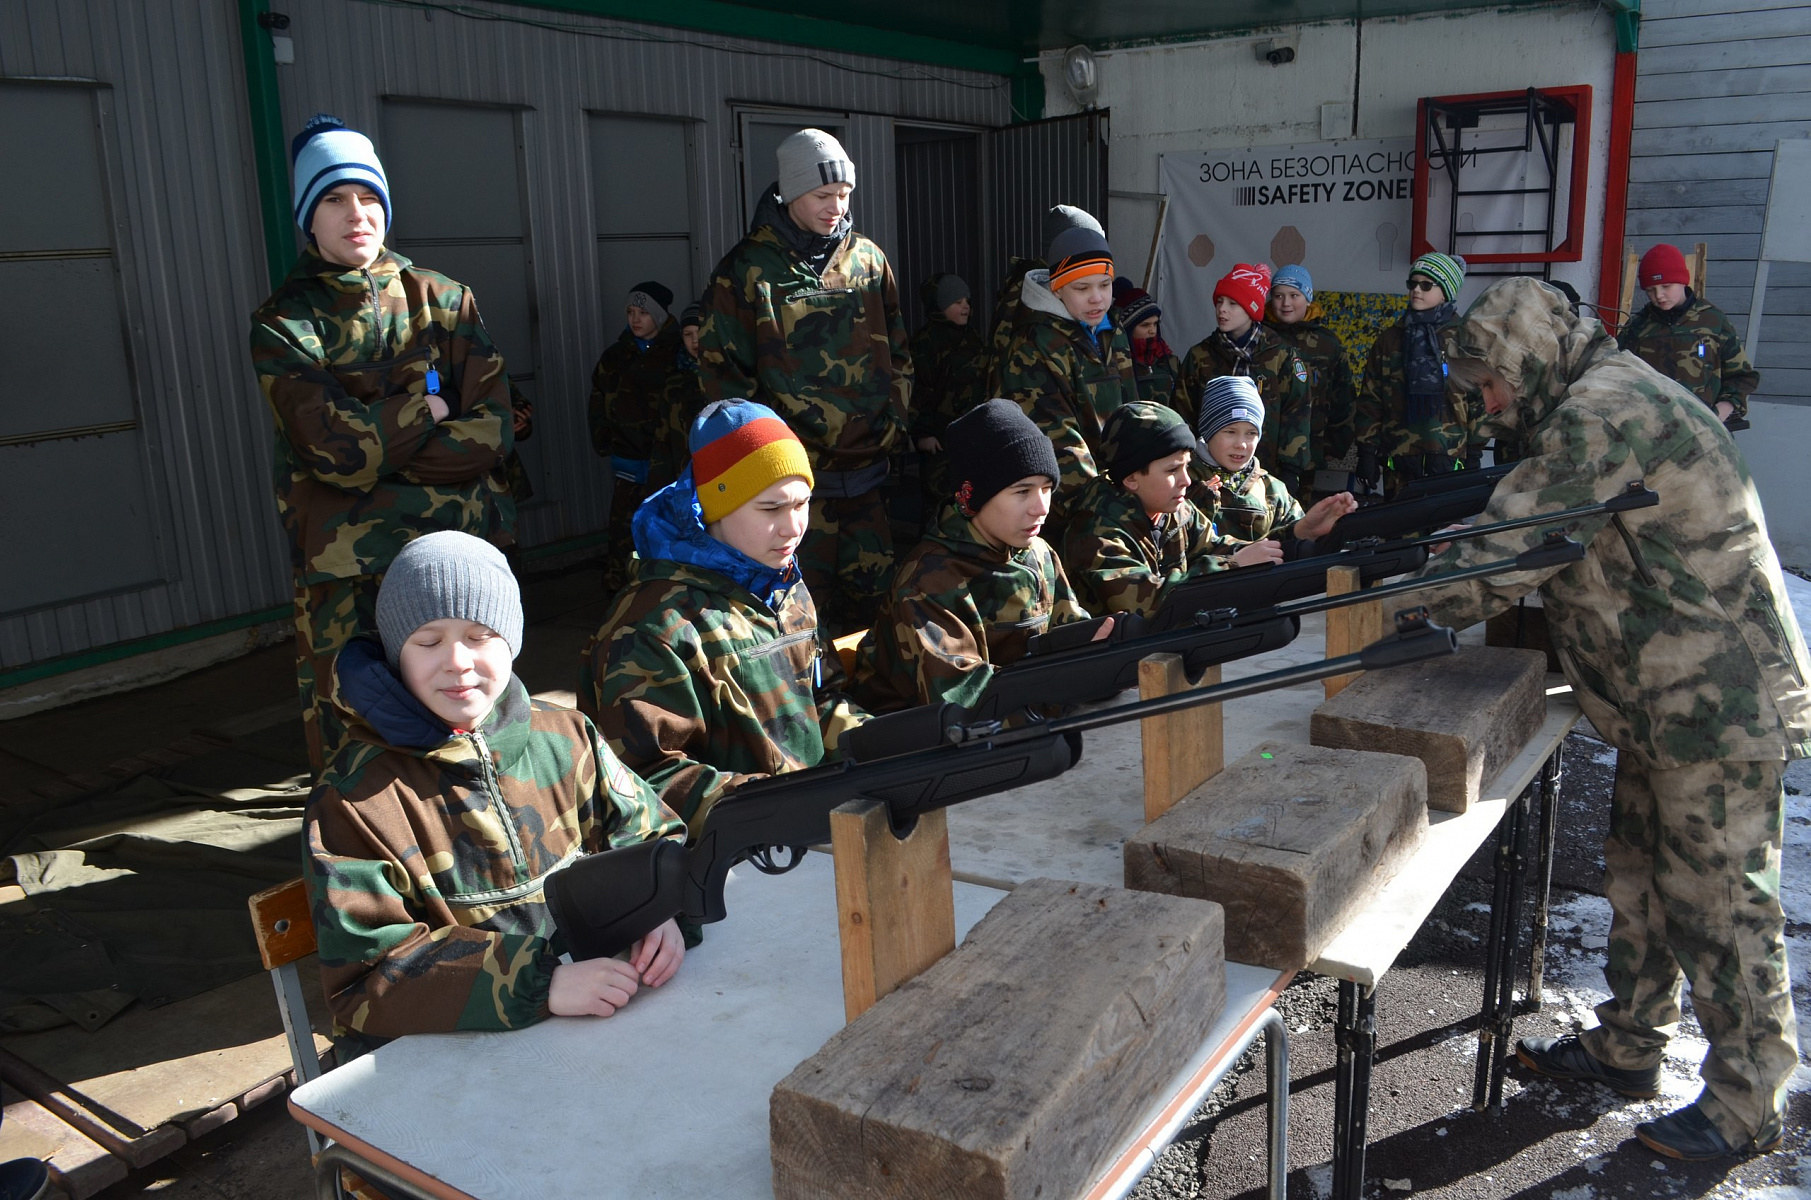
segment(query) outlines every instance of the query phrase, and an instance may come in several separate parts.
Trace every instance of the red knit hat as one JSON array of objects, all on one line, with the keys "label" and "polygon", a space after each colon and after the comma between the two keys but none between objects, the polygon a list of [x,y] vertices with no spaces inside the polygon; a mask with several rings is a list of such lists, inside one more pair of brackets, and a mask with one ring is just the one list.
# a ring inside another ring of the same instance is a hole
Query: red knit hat
[{"label": "red knit hat", "polygon": [[1215,301],[1224,295],[1245,310],[1254,322],[1261,321],[1271,284],[1271,271],[1267,265],[1238,263],[1234,266],[1230,273],[1216,283],[1213,294]]},{"label": "red knit hat", "polygon": [[1690,275],[1685,257],[1677,246],[1662,243],[1654,246],[1641,258],[1638,271],[1638,285],[1644,288],[1660,284],[1676,284],[1690,286]]}]

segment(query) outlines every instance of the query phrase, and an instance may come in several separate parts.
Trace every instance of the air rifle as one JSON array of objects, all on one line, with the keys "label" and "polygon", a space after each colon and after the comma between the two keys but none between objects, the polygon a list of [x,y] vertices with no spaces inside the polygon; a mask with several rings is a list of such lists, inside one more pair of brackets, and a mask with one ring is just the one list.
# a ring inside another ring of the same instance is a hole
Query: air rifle
[{"label": "air rifle", "polygon": [[1458,471],[1426,476],[1403,485],[1393,500],[1366,506],[1341,518],[1327,534],[1315,540],[1316,553],[1329,553],[1351,543],[1374,539],[1384,543],[1432,531],[1483,512],[1497,483],[1517,465],[1512,463],[1468,471]]},{"label": "air rifle", "polygon": [[951,734],[943,744],[870,763],[847,761],[753,781],[722,797],[709,812],[697,841],[688,846],[666,838],[589,855],[548,877],[544,890],[553,921],[575,960],[615,955],[670,919],[682,915],[709,924],[725,917],[724,887],[731,867],[751,857],[758,868],[774,874],[797,864],[799,850],[782,866],[771,857],[775,847],[805,847],[830,841],[830,812],[853,798],[866,797],[886,802],[894,830],[907,833],[920,815],[967,800],[1055,778],[1080,761],[1083,732],[1360,670],[1374,671],[1453,653],[1458,643],[1452,631],[1429,623],[1424,608],[1399,612],[1395,631],[1358,653],[1284,669],[1223,684],[1006,729],[987,721]]}]

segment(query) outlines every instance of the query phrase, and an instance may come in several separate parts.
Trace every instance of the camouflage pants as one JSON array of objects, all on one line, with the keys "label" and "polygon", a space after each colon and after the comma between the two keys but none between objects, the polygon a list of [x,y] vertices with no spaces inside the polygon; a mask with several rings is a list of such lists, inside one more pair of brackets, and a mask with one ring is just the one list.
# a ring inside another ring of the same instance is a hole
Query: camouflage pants
[{"label": "camouflage pants", "polygon": [[1779,886],[1784,795],[1782,762],[1714,762],[1664,770],[1647,768],[1625,753],[1619,755],[1605,855],[1605,888],[1613,913],[1605,972],[1612,998],[1596,1007],[1599,1026],[1582,1034],[1585,1047],[1599,1060],[1620,1068],[1644,1069],[1657,1064],[1680,1013],[1681,982],[1690,981],[1693,1007],[1711,1047],[1699,1070],[1704,1084],[1700,1107],[1732,1144],[1742,1144],[1783,1111],[1787,1083],[1798,1061],[1795,1017],[1790,993]]},{"label": "camouflage pants", "polygon": [[609,597],[621,590],[627,583],[630,563],[634,550],[632,531],[633,516],[648,493],[646,485],[615,476],[610,503],[604,566],[604,596]]},{"label": "camouflage pants", "polygon": [[375,609],[380,576],[360,576],[296,588],[294,615],[297,639],[296,651],[297,675],[310,767],[317,779],[347,738],[346,732],[324,691],[330,687],[332,662],[340,649],[356,636],[376,632]]},{"label": "camouflage pants", "polygon": [[870,628],[891,579],[894,555],[890,520],[881,487],[854,497],[813,497],[808,528],[797,555],[803,579],[816,605],[821,623],[833,637]]}]

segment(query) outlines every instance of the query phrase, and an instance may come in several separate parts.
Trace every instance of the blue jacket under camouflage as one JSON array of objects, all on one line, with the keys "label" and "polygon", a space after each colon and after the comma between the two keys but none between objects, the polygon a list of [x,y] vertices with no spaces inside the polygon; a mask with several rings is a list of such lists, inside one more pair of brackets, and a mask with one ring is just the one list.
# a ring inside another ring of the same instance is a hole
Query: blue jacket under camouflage
[{"label": "blue jacket under camouflage", "polygon": [[696,837],[716,800],[747,779],[804,769],[835,759],[842,733],[866,717],[841,694],[841,666],[823,642],[812,597],[794,570],[752,574],[703,530],[686,473],[678,483],[649,498],[637,516],[637,554],[626,586],[581,654],[578,694],[581,709],[593,717],[621,759],[655,787]]},{"label": "blue jacket under camouflage", "polygon": [[[387,250],[366,270],[337,266],[306,249],[284,281],[252,317],[251,361],[275,420],[274,473],[278,507],[302,586],[383,572],[405,542],[423,533],[452,528],[507,545],[516,512],[501,467],[515,443],[504,362],[486,332],[470,289]],[[435,388],[449,407],[448,419],[435,423],[426,396]]]},{"label": "blue jacket under camouflage", "polygon": [[1650,303],[1634,316],[1618,334],[1618,344],[1655,368],[1659,373],[1682,384],[1713,409],[1718,402],[1730,402],[1735,416],[1746,417],[1749,397],[1758,386],[1759,375],[1747,357],[1741,340],[1727,316],[1718,308],[1687,290],[1683,303],[1671,310],[1659,310]]},{"label": "blue jacket under camouflage", "polygon": [[336,660],[333,698],[352,736],[309,797],[304,826],[305,865],[324,987],[339,1032],[358,1046],[410,1033],[517,1028],[545,1018],[551,976],[563,947],[544,901],[546,876],[585,853],[680,833],[680,820],[661,806],[653,790],[618,761],[582,714],[532,702],[520,680],[512,678],[497,705],[474,732],[454,733],[409,693],[372,638],[351,642]]},{"label": "blue jacket under camouflage", "polygon": [[878,245],[850,230],[820,276],[783,238],[778,223],[789,220],[772,191],[762,199],[750,232],[719,262],[703,301],[704,320],[700,333],[701,380],[708,400],[743,398],[765,403],[781,415],[807,448],[814,471],[848,472],[883,461],[906,428],[913,368],[893,272]]},{"label": "blue jacket under camouflage", "polygon": [[1054,626],[1089,618],[1079,604],[1053,548],[1035,536],[1027,548],[1016,550],[989,544],[953,501],[942,506],[927,536],[901,560],[885,604],[858,650],[852,692],[871,712],[889,712],[944,700],[970,705],[984,692],[993,671],[1023,658],[1029,638]]},{"label": "blue jacket under camouflage", "polygon": [[[1806,693],[1808,659],[1746,462],[1727,431],[1701,400],[1618,346],[1595,318],[1576,316],[1560,291],[1522,277],[1495,284],[1446,335],[1449,353],[1482,360],[1510,382],[1515,402],[1485,428],[1521,439],[1528,453],[1498,485],[1479,521],[1487,524],[1612,498],[1639,479],[1660,495],[1658,507],[1571,521],[1567,531],[1588,547],[1585,560],[1559,568],[1491,577],[1417,595],[1439,622],[1462,628],[1501,610],[1538,587],[1555,651],[1584,713],[1607,741],[1652,768],[1804,756],[1811,748],[1811,700]],[[1424,574],[1506,558],[1540,542],[1547,525],[1466,541],[1429,560]]]},{"label": "blue jacket under camouflage", "polygon": [[642,482],[652,491],[664,486],[677,476],[670,447],[675,427],[683,437],[686,426],[679,423],[683,392],[674,385],[683,349],[677,319],[669,317],[652,339],[639,339],[626,327],[600,357],[594,368],[586,416],[595,452],[606,460],[616,458],[649,464]]}]

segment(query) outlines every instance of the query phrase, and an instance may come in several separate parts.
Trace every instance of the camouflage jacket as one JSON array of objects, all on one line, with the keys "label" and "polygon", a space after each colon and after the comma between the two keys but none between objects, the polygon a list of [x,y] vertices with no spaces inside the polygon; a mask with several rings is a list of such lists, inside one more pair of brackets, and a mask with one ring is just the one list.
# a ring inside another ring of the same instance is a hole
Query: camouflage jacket
[{"label": "camouflage jacket", "polygon": [[[1529,454],[1496,488],[1479,522],[1493,522],[1605,500],[1641,479],[1661,497],[1657,507],[1569,522],[1569,534],[1588,546],[1585,560],[1551,570],[1496,576],[1417,594],[1438,622],[1462,628],[1504,609],[1521,595],[1539,588],[1553,645],[1584,714],[1608,742],[1658,770],[1722,760],[1774,760],[1811,754],[1811,703],[1806,693],[1807,656],[1745,460],[1715,415],[1686,390],[1619,348],[1595,318],[1576,316],[1560,293],[1528,278],[1494,284],[1447,335],[1452,351],[1488,362],[1516,391],[1514,404],[1491,421],[1493,431],[1520,437]],[[1540,542],[1544,527],[1464,541],[1429,561],[1423,574],[1505,558]]]},{"label": "camouflage jacket", "polygon": [[322,980],[337,1026],[365,1042],[413,1033],[521,1027],[546,1017],[548,988],[561,948],[542,894],[545,877],[582,854],[678,833],[682,827],[649,787],[614,758],[588,720],[574,711],[537,705],[513,677],[492,713],[475,732],[454,734],[409,694],[372,638],[351,642],[336,660],[334,697],[353,738],[330,764],[308,801],[304,825],[305,867],[318,943]]},{"label": "camouflage jacket", "polygon": [[884,460],[906,425],[913,369],[893,272],[878,245],[851,230],[821,276],[784,242],[775,222],[788,219],[772,193],[763,200],[750,233],[719,263],[703,301],[704,319],[700,335],[701,375],[706,399],[747,398],[774,407],[806,446],[815,470],[847,472]]},{"label": "camouflage jacket", "polygon": [[1170,585],[1231,566],[1222,549],[1217,549],[1214,529],[1207,516],[1187,500],[1157,528],[1137,497],[1103,477],[1090,483],[1078,500],[1075,519],[1064,534],[1061,555],[1079,601],[1092,614],[1132,612],[1148,616],[1158,611]]},{"label": "camouflage jacket", "polygon": [[[677,320],[670,316],[644,348],[626,327],[600,357],[594,368],[587,412],[593,448],[600,457],[644,461],[651,460],[673,421],[669,412],[671,377],[678,369],[678,355],[682,348]],[[655,489],[672,481],[674,474],[657,479],[650,474],[645,483]]]},{"label": "camouflage jacket", "polygon": [[1355,387],[1345,349],[1337,334],[1325,324],[1311,317],[1293,325],[1280,323],[1267,326],[1295,350],[1309,371],[1310,402],[1312,407],[1311,436],[1312,459],[1316,468],[1344,458],[1353,446],[1356,396]]},{"label": "camouflage jacket", "polygon": [[[405,542],[422,533],[453,528],[508,545],[516,511],[499,468],[515,443],[504,361],[488,337],[469,289],[387,250],[369,269],[342,268],[305,249],[284,282],[253,315],[250,338],[252,364],[275,420],[274,473],[278,507],[302,586],[382,572]],[[436,424],[425,396],[435,379],[450,416]]]},{"label": "camouflage jacket", "polygon": [[1688,290],[1683,304],[1672,310],[1659,310],[1649,303],[1624,326],[1617,339],[1622,349],[1632,352],[1663,375],[1684,385],[1713,410],[1718,401],[1732,404],[1733,415],[1746,418],[1748,398],[1758,385],[1759,375],[1747,358],[1741,341],[1728,317],[1718,308]]},{"label": "camouflage jacket", "polygon": [[1138,398],[1126,333],[1112,325],[1095,335],[1082,328],[1047,286],[1048,271],[1034,270],[1024,278],[1014,337],[1005,356],[991,364],[989,395],[1015,401],[1052,440],[1061,470],[1056,507],[1066,515],[1072,497],[1100,473],[1095,458],[1104,421],[1117,407]]},{"label": "camouflage jacket", "polygon": [[1133,367],[1138,399],[1165,405],[1182,414],[1192,430],[1194,426],[1195,405],[1189,401],[1182,387],[1182,361],[1172,352],[1147,366],[1134,359]]},{"label": "camouflage jacket", "polygon": [[[1021,311],[1021,300],[1024,278],[1032,270],[1046,269],[1047,265],[1042,259],[1013,256],[1009,259],[1008,270],[996,294],[993,307],[994,321],[988,340],[988,362],[996,365],[1004,361],[1016,334]],[[990,393],[986,398],[993,398],[998,393]]]},{"label": "camouflage jacket", "polygon": [[943,437],[947,424],[987,398],[985,394],[987,368],[986,345],[973,327],[956,325],[939,313],[933,313],[925,325],[913,335],[910,345],[914,374],[911,432],[914,438]]},{"label": "camouflage jacket", "polygon": [[995,669],[1020,660],[1030,637],[1048,628],[1089,618],[1075,597],[1054,550],[1039,537],[1021,551],[988,546],[953,502],[944,505],[924,540],[902,559],[886,602],[858,650],[853,687],[854,696],[872,712],[888,712],[940,701],[971,704],[980,696]]},{"label": "camouflage jacket", "polygon": [[1381,463],[1398,454],[1432,454],[1459,457],[1470,451],[1481,450],[1490,438],[1476,429],[1482,412],[1478,396],[1463,391],[1449,378],[1446,390],[1452,411],[1444,421],[1423,425],[1410,425],[1405,415],[1407,386],[1404,356],[1405,322],[1400,319],[1383,330],[1371,347],[1356,405],[1354,434],[1357,445],[1374,448]]},{"label": "camouflage jacket", "polygon": [[656,430],[651,454],[649,479],[651,485],[663,486],[677,477],[690,464],[689,429],[706,404],[699,365],[681,346],[677,352],[674,366],[667,376],[667,390],[663,408],[664,419]]},{"label": "camouflage jacket", "polygon": [[1205,476],[1190,488],[1189,499],[1205,513],[1213,528],[1212,553],[1230,554],[1246,544],[1268,538],[1286,542],[1293,538],[1293,524],[1304,516],[1304,511],[1283,482],[1254,463],[1250,472],[1229,477],[1198,462],[1193,467]]},{"label": "camouflage jacket", "polygon": [[[639,520],[630,580],[582,653],[578,696],[581,710],[592,716],[622,760],[651,783],[696,837],[710,809],[722,795],[747,779],[803,769],[834,760],[842,733],[866,717],[840,694],[841,671],[834,653],[825,653],[811,596],[801,581],[761,598],[722,572],[662,555],[646,536],[647,522]],[[650,516],[672,503],[689,476],[644,504]]]},{"label": "camouflage jacket", "polygon": [[1222,376],[1249,376],[1257,383],[1266,411],[1258,452],[1261,459],[1296,477],[1313,469],[1312,433],[1314,420],[1309,369],[1297,352],[1267,325],[1255,324],[1250,342],[1241,350],[1223,333],[1217,330],[1190,349],[1182,364],[1183,396],[1189,407],[1184,414],[1192,427],[1196,424],[1199,399],[1210,379]]}]

